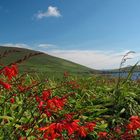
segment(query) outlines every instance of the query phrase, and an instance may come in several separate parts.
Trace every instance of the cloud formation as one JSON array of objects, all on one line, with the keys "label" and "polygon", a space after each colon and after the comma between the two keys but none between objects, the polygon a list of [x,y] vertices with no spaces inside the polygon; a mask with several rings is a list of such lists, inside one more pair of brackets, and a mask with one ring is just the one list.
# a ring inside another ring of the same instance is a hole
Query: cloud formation
[{"label": "cloud formation", "polygon": [[[122,55],[126,54],[126,51],[119,52],[109,51],[111,52],[106,51],[90,50],[51,50],[53,51],[49,51],[48,53],[54,56],[62,58],[78,63],[86,66],[91,68],[98,69],[108,69],[119,68],[120,63],[122,58]],[[140,54],[132,54],[128,57],[132,58],[134,58],[127,61],[126,60],[125,66],[130,65],[132,65],[136,63],[140,57]]]},{"label": "cloud formation", "polygon": [[36,14],[36,18],[39,19],[41,19],[47,17],[61,17],[62,16],[60,12],[57,7],[49,6],[47,10],[48,11],[40,11]]},{"label": "cloud formation", "polygon": [[48,49],[50,48],[51,49],[56,47],[56,45],[52,44],[45,43],[47,44],[39,44],[38,46],[39,48]]}]

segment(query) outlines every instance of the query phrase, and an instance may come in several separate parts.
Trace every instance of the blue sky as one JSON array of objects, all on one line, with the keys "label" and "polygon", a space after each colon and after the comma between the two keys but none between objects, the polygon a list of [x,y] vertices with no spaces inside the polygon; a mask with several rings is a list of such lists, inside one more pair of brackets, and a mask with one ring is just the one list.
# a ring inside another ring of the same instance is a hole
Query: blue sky
[{"label": "blue sky", "polygon": [[64,58],[93,68],[100,69],[117,68],[120,62],[122,55],[131,49],[137,53],[133,56],[133,59],[128,62],[128,65],[134,63],[139,60],[140,56],[140,7],[140,0],[40,0],[42,1],[36,0],[0,0],[0,44],[3,45],[16,46],[28,48],[43,51],[52,55]]}]

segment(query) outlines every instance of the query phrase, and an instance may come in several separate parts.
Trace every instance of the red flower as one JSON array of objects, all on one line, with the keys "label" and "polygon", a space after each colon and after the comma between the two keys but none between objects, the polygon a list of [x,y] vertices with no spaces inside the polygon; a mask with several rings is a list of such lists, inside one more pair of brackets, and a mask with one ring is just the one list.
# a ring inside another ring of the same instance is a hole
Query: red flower
[{"label": "red flower", "polygon": [[20,92],[23,92],[25,89],[26,88],[22,86],[20,85],[19,84],[18,88]]},{"label": "red flower", "polygon": [[71,85],[72,89],[78,89],[79,87],[79,86],[76,81],[69,81],[68,84]]},{"label": "red flower", "polygon": [[127,129],[130,130],[135,130],[139,128],[140,128],[140,118],[137,116],[133,116],[131,117],[130,118],[130,122],[127,126]]},{"label": "red flower", "polygon": [[12,97],[10,100],[11,103],[14,103],[15,101],[14,97],[13,99]]},{"label": "red flower", "polygon": [[114,131],[119,134],[121,134],[121,127],[117,126],[119,127],[114,128]]},{"label": "red flower", "polygon": [[127,125],[127,129],[129,130],[133,130],[133,123],[132,125],[131,123]]},{"label": "red flower", "polygon": [[77,127],[73,127],[70,123],[68,123],[64,124],[65,131],[66,129],[67,131],[69,136],[73,134],[77,129]]},{"label": "red flower", "polygon": [[68,113],[67,115],[63,115],[67,118],[65,119],[59,120],[59,123],[55,123],[55,122],[51,124],[48,127],[48,125],[45,127],[39,128],[40,131],[44,131],[44,137],[43,135],[44,140],[45,138],[49,140],[51,140],[59,138],[63,140],[64,140],[63,133],[64,132],[66,133],[67,131],[67,135],[68,135],[70,139],[73,138],[77,139],[77,137],[86,137],[88,133],[88,131],[87,126],[91,127],[92,125],[92,131],[93,129],[93,128],[96,124],[92,122],[93,123],[87,123],[87,124],[85,127],[84,125],[82,126],[79,124],[80,120],[73,120],[71,115],[70,114],[70,119],[66,119],[68,118],[65,116],[69,116]]},{"label": "red flower", "polygon": [[68,113],[70,114],[64,114],[65,117],[67,121],[71,121],[73,118],[73,114],[71,113],[72,114]]},{"label": "red flower", "polygon": [[46,109],[44,112],[48,117],[51,117],[52,115],[52,113]]},{"label": "red flower", "polygon": [[64,129],[68,131],[68,134],[69,136],[73,134],[74,132],[79,130],[79,123],[78,125],[79,120],[74,120],[69,122],[68,120],[63,120],[64,128]]},{"label": "red flower", "polygon": [[11,66],[11,68],[7,66],[4,68],[4,75],[8,77],[9,80],[11,80],[13,76],[14,78],[18,73],[17,64],[16,66],[15,64]]},{"label": "red flower", "polygon": [[57,97],[53,97],[52,99],[47,100],[47,104],[46,108],[49,109],[53,110],[54,111],[62,110],[63,107],[66,101],[66,99],[60,98],[56,96]]},{"label": "red flower", "polygon": [[94,129],[96,125],[96,123],[94,122],[89,122],[91,123],[87,123],[85,127],[88,128],[88,129],[91,133]]},{"label": "red flower", "polygon": [[41,100],[39,97],[40,96],[35,96],[36,101],[39,103]]},{"label": "red flower", "polygon": [[107,132],[99,132],[98,134],[99,138],[105,138],[107,136]]},{"label": "red flower", "polygon": [[140,122],[140,120],[139,116],[131,116],[130,118],[130,122],[131,121],[139,120]]},{"label": "red flower", "polygon": [[43,136],[44,139],[53,140],[61,136],[60,135],[60,134],[56,132],[57,128],[56,130],[57,126],[57,123],[53,123],[48,126],[41,128],[38,129],[41,131],[45,131],[44,135]]},{"label": "red flower", "polygon": [[12,75],[15,76],[18,74],[18,69],[16,64],[13,64],[11,68],[12,70]]},{"label": "red flower", "polygon": [[122,135],[121,136],[121,140],[134,140],[134,135],[130,133],[127,131]]},{"label": "red flower", "polygon": [[56,126],[56,130],[58,130],[61,134],[62,132],[64,128],[64,127],[63,123],[57,123]]},{"label": "red flower", "polygon": [[6,89],[10,89],[11,87],[11,85],[0,80],[0,85],[1,85]]},{"label": "red flower", "polygon": [[17,140],[27,140],[27,138],[25,137],[21,137]]},{"label": "red flower", "polygon": [[49,99],[51,92],[50,90],[46,90],[42,92],[42,99],[45,101]]},{"label": "red flower", "polygon": [[42,102],[41,100],[38,106],[41,111],[44,104],[43,100]]},{"label": "red flower", "polygon": [[84,126],[79,127],[79,130],[78,131],[80,136],[82,137],[86,137],[87,133],[87,132]]}]

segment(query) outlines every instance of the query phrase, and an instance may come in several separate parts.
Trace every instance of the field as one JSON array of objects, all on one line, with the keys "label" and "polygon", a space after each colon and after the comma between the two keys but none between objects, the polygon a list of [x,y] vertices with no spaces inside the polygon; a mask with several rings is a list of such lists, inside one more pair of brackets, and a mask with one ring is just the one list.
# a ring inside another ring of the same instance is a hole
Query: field
[{"label": "field", "polygon": [[[35,63],[41,59],[42,63],[36,66],[32,60],[32,64],[29,60],[37,56],[29,55],[32,57],[28,59],[28,55],[19,61],[19,57],[17,60],[9,59],[12,52],[4,54],[5,50],[1,54],[1,61],[0,78],[0,139],[5,140],[71,140],[140,140],[140,81],[132,81],[130,76],[125,79],[108,77],[97,74],[92,75],[88,74],[83,76],[83,73],[87,73],[91,72],[91,69],[65,61],[65,69],[63,65],[60,73],[58,69],[60,60],[53,58],[48,62],[55,61],[57,65],[53,65],[55,68],[53,72],[48,68],[49,71],[44,73],[51,75],[56,70],[62,76],[56,78],[48,77],[43,78],[40,74],[43,68],[38,72],[39,68],[43,65],[43,58],[36,58]],[[35,71],[37,71],[36,76],[24,69],[29,68],[29,62],[35,67]],[[70,63],[74,68],[70,67]],[[66,68],[66,63],[69,64]],[[75,70],[79,67],[78,71]],[[12,63],[13,60],[16,63]]]}]

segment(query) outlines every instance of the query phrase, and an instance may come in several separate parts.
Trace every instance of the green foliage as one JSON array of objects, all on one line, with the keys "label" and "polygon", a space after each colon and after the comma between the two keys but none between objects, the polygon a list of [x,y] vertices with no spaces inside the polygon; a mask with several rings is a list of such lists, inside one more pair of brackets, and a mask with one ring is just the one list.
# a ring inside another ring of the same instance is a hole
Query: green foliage
[{"label": "green foliage", "polygon": [[[138,116],[140,116],[140,81],[132,81],[130,77],[131,73],[128,75],[127,79],[117,79],[109,77],[105,77],[100,75],[89,75],[83,76],[67,74],[62,75],[61,79],[55,78],[50,78],[43,80],[37,74],[33,76],[27,73],[23,74],[17,74],[14,66],[10,65],[7,67],[1,67],[0,76],[0,139],[7,140],[13,139],[16,140],[21,140],[25,138],[28,140],[47,139],[45,135],[50,135],[49,130],[53,131],[53,129],[48,130],[52,124],[59,125],[59,131],[56,132],[62,131],[62,135],[65,140],[71,138],[76,140],[85,139],[82,137],[86,137],[92,139],[99,139],[100,136],[105,135],[104,139],[109,140],[121,140],[119,139],[125,140],[120,136],[126,136],[125,131],[127,130],[129,119],[132,115],[131,123],[130,123],[133,127],[135,126],[135,130],[129,132],[136,135],[133,136],[134,140],[139,138],[140,130],[140,122]],[[63,132],[60,124],[65,121],[64,125],[68,120],[69,126],[73,121],[78,122],[69,130],[63,130]],[[87,130],[86,126],[89,122],[90,125],[95,125],[91,131]],[[66,115],[70,115],[69,116],[66,121]],[[43,92],[47,92],[44,97]],[[54,98],[57,103],[53,103]],[[38,57],[35,62],[39,61]],[[12,78],[8,77],[12,74]],[[138,122],[138,126],[134,125]],[[38,65],[40,68],[42,64]],[[33,61],[30,62],[35,63]],[[44,61],[41,63],[45,63]],[[121,133],[117,131],[121,131]],[[3,57],[4,55],[0,56]]]}]

